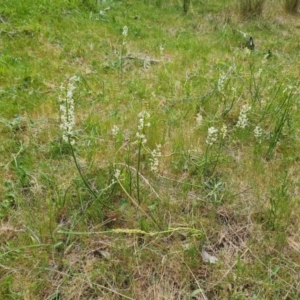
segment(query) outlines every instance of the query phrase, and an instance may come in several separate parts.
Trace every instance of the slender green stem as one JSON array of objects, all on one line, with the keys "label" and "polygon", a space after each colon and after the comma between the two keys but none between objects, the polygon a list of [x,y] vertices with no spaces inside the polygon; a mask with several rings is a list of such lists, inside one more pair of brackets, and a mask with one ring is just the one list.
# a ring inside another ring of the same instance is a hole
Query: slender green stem
[{"label": "slender green stem", "polygon": [[88,182],[84,176],[82,172],[76,157],[74,149],[70,142],[70,138],[69,140],[69,144],[71,148],[71,151],[74,162],[77,170],[79,174],[82,181],[88,190],[91,195],[92,195],[94,199],[99,201],[102,205],[110,209],[112,208],[103,202],[99,200],[99,197],[94,190],[93,190]]},{"label": "slender green stem", "polygon": [[137,186],[137,199],[139,204],[141,203],[140,198],[140,175],[139,177],[140,169],[141,156],[142,140],[140,140],[138,152],[138,162],[136,174]]},{"label": "slender green stem", "polygon": [[122,45],[121,50],[120,65],[120,82],[122,85],[123,81],[123,61],[124,51],[125,53],[124,49],[124,45]]},{"label": "slender green stem", "polygon": [[219,148],[216,159],[214,163],[213,169],[212,170],[212,174],[214,174],[217,164],[218,164],[221,152],[222,143],[220,141],[219,146]]},{"label": "slender green stem", "polygon": [[92,195],[95,198],[97,198],[97,196],[96,194],[90,186],[89,184],[83,175],[80,167],[77,160],[73,146],[72,146],[70,142],[69,144],[71,148],[72,154],[72,155],[76,168],[84,184],[88,190]]},{"label": "slender green stem", "polygon": [[208,161],[208,151],[210,147],[209,144],[206,148],[205,155],[205,159],[203,169],[203,175],[205,172],[207,167]]},{"label": "slender green stem", "polygon": [[[273,155],[274,151],[282,133],[283,127],[287,120],[290,106],[290,100],[288,97],[283,103],[282,108],[283,106],[284,110],[281,116],[278,120],[274,130],[274,134],[270,142],[269,149],[268,147],[267,154],[267,159],[271,159]],[[285,104],[285,108],[284,106]]]}]

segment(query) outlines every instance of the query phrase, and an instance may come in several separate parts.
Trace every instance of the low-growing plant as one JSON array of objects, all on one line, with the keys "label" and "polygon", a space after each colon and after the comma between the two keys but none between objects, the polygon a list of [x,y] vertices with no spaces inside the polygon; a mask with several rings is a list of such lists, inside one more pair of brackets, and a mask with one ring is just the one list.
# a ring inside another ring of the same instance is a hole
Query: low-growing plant
[{"label": "low-growing plant", "polygon": [[279,178],[280,181],[278,186],[272,188],[269,197],[269,207],[267,210],[267,220],[266,225],[268,229],[273,230],[285,231],[288,227],[290,223],[290,217],[293,210],[293,206],[295,205],[295,199],[292,199],[289,194],[290,183],[289,181],[288,174],[285,174],[283,178]]},{"label": "low-growing plant", "polygon": [[0,219],[6,218],[8,215],[9,210],[15,206],[16,206],[17,202],[16,201],[16,193],[14,189],[14,186],[12,182],[7,181],[3,183],[5,194],[4,193],[4,198],[0,203]]},{"label": "low-growing plant", "polygon": [[[276,148],[280,141],[283,137],[283,132],[285,127],[289,127],[288,124],[290,122],[291,116],[290,117],[291,112],[291,108],[293,104],[293,93],[291,92],[285,92],[282,100],[281,101],[281,105],[278,106],[274,112],[274,116],[277,116],[274,119],[275,124],[274,128],[270,134],[269,141],[269,146],[266,154],[266,158],[268,159],[272,158],[273,155]],[[291,133],[292,128],[289,129],[289,134],[293,134]]]}]

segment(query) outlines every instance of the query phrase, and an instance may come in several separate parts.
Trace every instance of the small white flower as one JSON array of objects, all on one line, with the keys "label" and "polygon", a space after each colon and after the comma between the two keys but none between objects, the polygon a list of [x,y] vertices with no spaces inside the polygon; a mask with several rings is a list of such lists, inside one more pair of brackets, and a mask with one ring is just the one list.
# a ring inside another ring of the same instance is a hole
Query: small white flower
[{"label": "small white flower", "polygon": [[262,68],[261,67],[255,75],[254,74],[255,78],[259,78],[260,77],[262,72]]},{"label": "small white flower", "polygon": [[270,54],[268,53],[266,53],[263,58],[262,61],[263,66],[267,61]]},{"label": "small white flower", "polygon": [[206,140],[206,145],[207,143],[210,147],[211,146],[217,141],[218,137],[218,129],[214,127],[210,127],[209,129],[208,127],[208,134]]},{"label": "small white flower", "polygon": [[161,157],[161,146],[159,143],[156,147],[156,149],[154,149],[151,153],[150,163],[151,169],[152,172],[157,173],[158,171],[159,161],[159,157]]},{"label": "small white flower", "polygon": [[243,105],[240,112],[238,119],[238,121],[236,125],[236,127],[243,129],[248,126],[248,118],[247,113],[251,110],[251,106],[245,105]]},{"label": "small white flower", "polygon": [[121,172],[119,169],[116,169],[114,175],[116,179],[119,179]]},{"label": "small white flower", "polygon": [[287,93],[292,94],[290,93],[295,94],[299,94],[299,88],[295,85],[289,85],[283,90],[283,94]]},{"label": "small white flower", "polygon": [[146,111],[143,111],[138,114],[139,122],[138,126],[138,130],[136,134],[137,138],[144,144],[147,142],[146,135],[145,137],[144,131],[145,127],[150,127],[150,122],[147,122],[145,125],[145,120],[150,118],[150,114]]},{"label": "small white flower", "polygon": [[160,53],[161,57],[162,56],[165,49],[163,45],[161,43],[159,47]]},{"label": "small white flower", "polygon": [[203,118],[200,112],[196,115],[196,123],[199,128],[202,124],[203,120]]},{"label": "small white flower", "polygon": [[[72,145],[76,144],[75,143],[73,128],[75,125],[75,118],[74,105],[73,92],[76,87],[75,84],[80,79],[76,76],[74,76],[70,78],[66,88],[66,93],[65,97],[59,96],[60,105],[61,121],[60,128],[62,131],[62,135],[63,141],[68,142]],[[60,88],[63,93],[65,89],[65,88],[62,84]]]},{"label": "small white flower", "polygon": [[223,74],[219,77],[218,82],[217,88],[220,93],[222,93],[224,89],[224,83],[226,76],[227,75]]},{"label": "small white flower", "polygon": [[140,138],[140,141],[143,143],[141,144],[145,144],[147,141],[147,140],[145,135],[138,132],[137,131],[136,136],[139,140]]},{"label": "small white flower", "polygon": [[145,128],[143,127],[150,127],[150,122],[149,122],[145,124],[145,120],[150,118],[150,114],[148,112],[144,111],[143,111],[138,114],[139,121],[138,130],[141,131]]},{"label": "small white flower", "polygon": [[115,125],[113,125],[111,132],[114,137],[116,137],[119,131],[119,127]]},{"label": "small white flower", "polygon": [[149,117],[149,113],[146,111],[141,111],[138,115],[139,118],[145,118]]},{"label": "small white flower", "polygon": [[128,28],[129,27],[125,26],[124,25],[122,35],[126,38],[128,34]]},{"label": "small white flower", "polygon": [[263,132],[261,127],[257,126],[256,126],[254,130],[254,135],[256,139],[258,142],[259,143],[261,143],[261,139]]},{"label": "small white flower", "polygon": [[123,36],[123,45],[126,45],[127,41],[128,32],[128,28],[129,27],[125,26],[124,25],[122,34]]},{"label": "small white flower", "polygon": [[222,139],[225,139],[227,135],[228,131],[226,124],[223,124],[223,125],[220,131],[221,131],[221,135]]}]

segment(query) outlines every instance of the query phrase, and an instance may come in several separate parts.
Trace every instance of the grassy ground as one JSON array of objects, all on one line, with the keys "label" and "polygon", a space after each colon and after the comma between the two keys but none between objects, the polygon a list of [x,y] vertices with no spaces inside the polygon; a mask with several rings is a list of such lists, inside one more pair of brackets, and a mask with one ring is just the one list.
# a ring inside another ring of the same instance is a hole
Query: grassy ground
[{"label": "grassy ground", "polygon": [[[0,152],[0,289],[1,299],[283,299],[300,299],[299,176],[299,35],[298,16],[287,15],[279,2],[267,1],[264,15],[259,19],[245,21],[238,18],[235,1],[209,1],[193,2],[185,15],[180,1],[68,1],[4,1],[0,8],[0,133],[1,137]],[[255,41],[254,52],[245,47],[251,35]],[[74,102],[75,125],[72,123]]]}]

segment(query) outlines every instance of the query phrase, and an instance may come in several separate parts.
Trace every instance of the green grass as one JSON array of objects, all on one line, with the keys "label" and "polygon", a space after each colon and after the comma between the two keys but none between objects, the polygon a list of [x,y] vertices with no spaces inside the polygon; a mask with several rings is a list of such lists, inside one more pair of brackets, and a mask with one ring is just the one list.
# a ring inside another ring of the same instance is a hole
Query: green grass
[{"label": "green grass", "polygon": [[[5,1],[0,7],[0,134],[1,138],[0,151],[0,289],[1,299],[282,299],[298,299],[300,295],[299,278],[299,225],[299,72],[298,68],[299,36],[296,17],[285,13],[283,5],[266,2],[261,18],[245,21],[237,18],[238,4],[234,1],[191,2],[187,14],[183,10],[183,3],[176,1],[30,1]],[[74,85],[75,125],[65,141],[60,126],[63,122],[60,104],[66,104],[66,88],[75,74],[79,80]],[[219,259],[215,265],[205,261],[202,256],[203,249]],[[245,46],[252,35],[256,49],[250,52]],[[129,28],[127,38],[122,34],[125,25]]]}]

